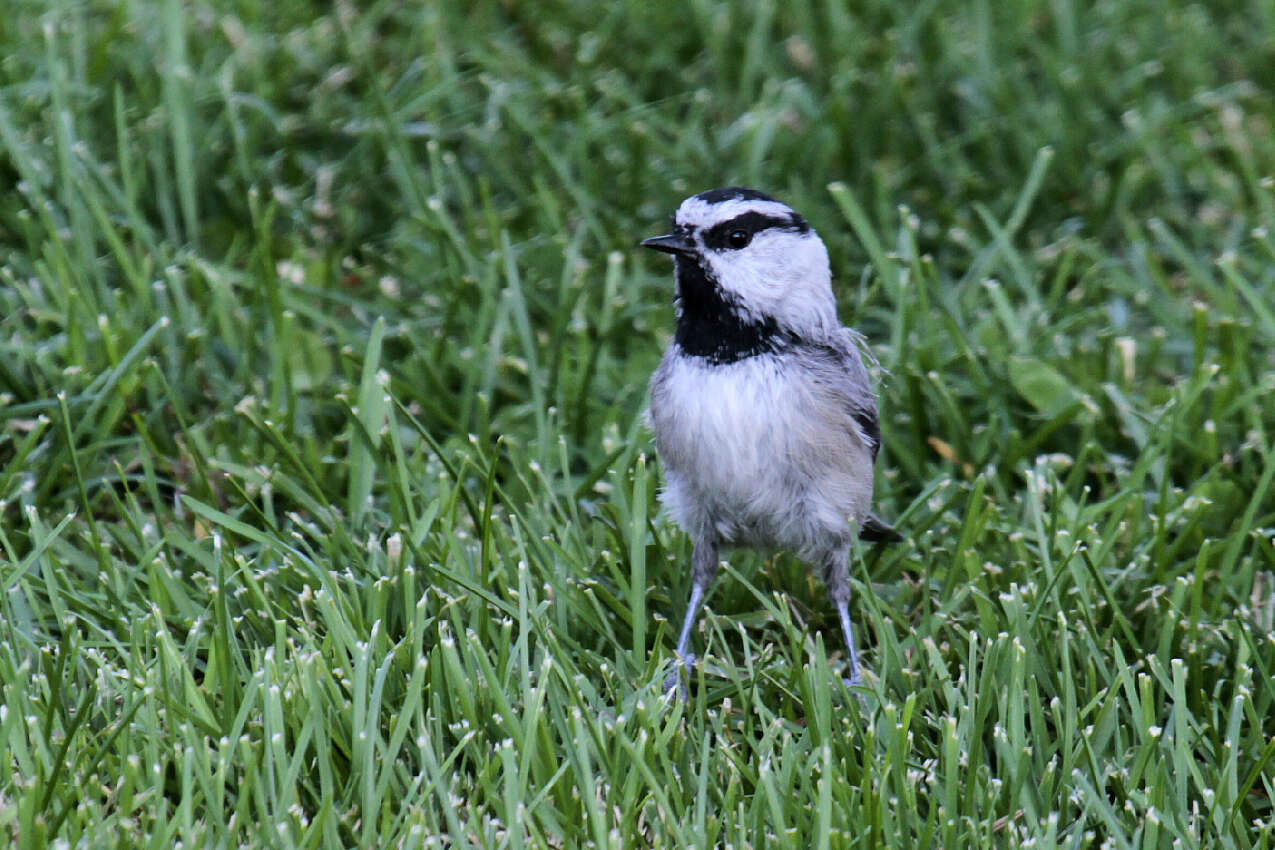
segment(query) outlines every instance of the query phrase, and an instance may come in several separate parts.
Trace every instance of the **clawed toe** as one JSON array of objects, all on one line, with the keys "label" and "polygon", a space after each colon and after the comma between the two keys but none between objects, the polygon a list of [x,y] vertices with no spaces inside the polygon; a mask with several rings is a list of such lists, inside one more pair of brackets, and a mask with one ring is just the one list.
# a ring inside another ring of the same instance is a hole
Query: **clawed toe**
[{"label": "clawed toe", "polygon": [[864,688],[865,684],[857,669],[852,677],[842,677],[843,684],[856,699],[860,705],[866,707],[868,704],[867,699],[867,695]]},{"label": "clawed toe", "polygon": [[[685,658],[676,663],[666,678],[664,685],[664,694],[672,693],[676,688],[684,702],[689,700],[689,692],[687,682],[691,674],[696,658],[695,654],[688,654]],[[685,670],[686,677],[681,676]]]}]

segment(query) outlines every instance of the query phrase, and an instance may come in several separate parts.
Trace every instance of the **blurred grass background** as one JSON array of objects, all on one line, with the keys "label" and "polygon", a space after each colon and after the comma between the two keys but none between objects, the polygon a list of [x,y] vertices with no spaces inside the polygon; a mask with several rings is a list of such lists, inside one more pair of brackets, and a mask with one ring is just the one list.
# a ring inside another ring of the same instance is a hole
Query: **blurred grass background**
[{"label": "blurred grass background", "polygon": [[[1275,404],[1275,4],[1121,2],[585,3],[41,2],[10,0],[0,23],[0,822],[14,846],[799,847],[1271,847],[1275,842]],[[632,246],[661,229],[683,196],[724,184],[753,185],[787,200],[819,229],[833,258],[843,319],[865,333],[880,360],[884,439],[877,500],[909,542],[860,556],[853,571],[870,696],[860,705],[842,687],[836,624],[818,583],[792,558],[732,555],[695,642],[703,660],[687,706],[659,698],[689,581],[687,541],[658,511],[658,464],[642,421],[647,379],[671,333],[671,269]]]}]

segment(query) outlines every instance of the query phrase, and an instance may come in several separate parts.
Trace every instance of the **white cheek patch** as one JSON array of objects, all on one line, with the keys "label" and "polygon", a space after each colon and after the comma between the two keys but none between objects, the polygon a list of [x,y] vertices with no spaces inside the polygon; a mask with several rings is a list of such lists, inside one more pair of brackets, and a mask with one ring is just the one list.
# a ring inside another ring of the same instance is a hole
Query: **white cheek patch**
[{"label": "white cheek patch", "polygon": [[[732,249],[708,250],[704,252],[705,260],[713,270],[720,285],[728,289],[736,287],[760,287],[764,289],[779,289],[786,286],[790,278],[805,272],[800,262],[794,262],[794,247],[796,234],[774,230],[757,233],[746,248],[737,250]],[[789,266],[794,266],[789,273],[774,274],[776,270],[789,271]]]},{"label": "white cheek patch", "polygon": [[706,251],[704,256],[718,285],[739,312],[755,318],[771,317],[787,328],[804,334],[837,326],[827,253],[820,239],[813,230],[800,234],[784,230],[759,232],[747,248],[736,251]]},{"label": "white cheek patch", "polygon": [[747,247],[742,249],[708,250],[704,252],[705,259],[718,274],[718,283],[729,284],[733,279],[745,282],[752,278],[766,278],[779,288],[807,276],[816,275],[827,267],[826,253],[818,236],[813,230],[803,233],[777,228],[757,232]]}]

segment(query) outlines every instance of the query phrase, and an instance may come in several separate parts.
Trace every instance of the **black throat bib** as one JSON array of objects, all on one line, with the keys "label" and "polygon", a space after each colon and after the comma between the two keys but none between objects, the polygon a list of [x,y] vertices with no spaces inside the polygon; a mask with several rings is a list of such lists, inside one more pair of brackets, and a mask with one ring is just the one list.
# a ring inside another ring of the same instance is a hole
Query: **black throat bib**
[{"label": "black throat bib", "polygon": [[703,267],[693,259],[679,256],[676,260],[676,271],[679,308],[674,341],[686,355],[705,358],[709,364],[717,365],[733,363],[746,358],[776,351],[790,341],[790,335],[781,330],[773,318],[752,319],[745,316],[727,300]]}]

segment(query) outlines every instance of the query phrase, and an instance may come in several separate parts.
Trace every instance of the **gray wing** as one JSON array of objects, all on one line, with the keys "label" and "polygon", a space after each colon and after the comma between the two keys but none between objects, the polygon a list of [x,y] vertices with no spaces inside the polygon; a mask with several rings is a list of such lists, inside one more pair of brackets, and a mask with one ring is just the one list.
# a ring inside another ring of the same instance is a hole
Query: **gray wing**
[{"label": "gray wing", "polygon": [[[860,438],[869,446],[874,463],[882,442],[876,399],[869,376],[859,351],[859,333],[844,327],[841,333],[830,346],[838,362],[840,375],[839,389],[846,398],[852,417],[860,432]],[[861,523],[860,538],[870,542],[896,542],[902,539],[901,535],[887,522],[871,511]]]},{"label": "gray wing", "polygon": [[837,390],[845,399],[853,419],[858,426],[859,436],[869,449],[875,463],[881,442],[881,435],[876,398],[868,373],[860,355],[857,342],[859,338],[857,332],[843,327],[840,333],[829,340],[828,349],[835,359],[838,373]]}]

